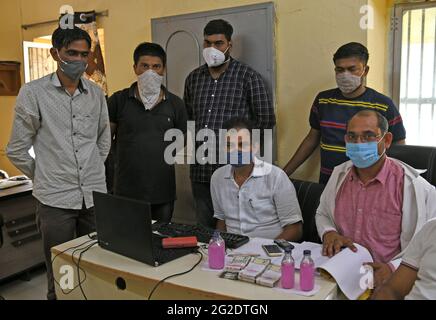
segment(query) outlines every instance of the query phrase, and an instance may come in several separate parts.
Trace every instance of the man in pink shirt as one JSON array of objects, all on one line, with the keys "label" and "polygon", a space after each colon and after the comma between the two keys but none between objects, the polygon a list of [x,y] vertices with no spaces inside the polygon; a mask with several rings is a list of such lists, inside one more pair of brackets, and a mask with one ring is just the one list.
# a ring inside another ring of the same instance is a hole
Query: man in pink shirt
[{"label": "man in pink shirt", "polygon": [[401,255],[413,236],[429,218],[436,216],[436,207],[430,203],[436,200],[436,190],[422,178],[416,170],[401,162],[386,156],[386,151],[392,143],[392,134],[388,132],[388,122],[379,112],[366,110],[356,113],[348,123],[345,138],[347,155],[351,160],[337,167],[322,196],[316,217],[317,228],[323,243],[323,254],[331,257],[337,253],[345,246],[354,251],[358,250],[353,243],[358,243],[369,250],[375,262],[371,264],[374,269],[376,287],[384,282],[398,266],[401,261]]}]

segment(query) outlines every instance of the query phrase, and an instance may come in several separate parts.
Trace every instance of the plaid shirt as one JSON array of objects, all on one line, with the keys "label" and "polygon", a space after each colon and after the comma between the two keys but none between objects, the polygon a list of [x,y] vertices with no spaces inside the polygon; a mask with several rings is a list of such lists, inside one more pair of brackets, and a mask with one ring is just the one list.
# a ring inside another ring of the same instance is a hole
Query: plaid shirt
[{"label": "plaid shirt", "polygon": [[[251,120],[255,123],[255,128],[265,129],[272,128],[275,124],[275,120],[274,109],[272,103],[260,74],[241,62],[231,59],[228,67],[222,75],[217,79],[213,79],[206,64],[201,66],[190,73],[185,82],[185,86],[184,99],[188,114],[188,120],[194,120],[196,125],[196,132],[204,128],[208,128],[214,130],[218,138],[218,132],[222,127],[224,122],[233,117],[245,117]],[[203,165],[195,164],[191,166],[191,180],[194,182],[204,182],[209,183],[213,172],[221,165],[215,164],[207,164]],[[203,143],[197,142],[197,147]]]}]

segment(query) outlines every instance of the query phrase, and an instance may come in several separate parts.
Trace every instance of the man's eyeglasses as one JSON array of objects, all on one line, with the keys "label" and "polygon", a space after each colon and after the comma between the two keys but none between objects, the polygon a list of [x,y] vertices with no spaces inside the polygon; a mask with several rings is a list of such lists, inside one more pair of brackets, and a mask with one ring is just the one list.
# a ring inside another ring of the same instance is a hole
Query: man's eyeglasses
[{"label": "man's eyeglasses", "polygon": [[368,132],[370,133],[365,133],[361,135],[356,134],[352,133],[347,133],[345,136],[345,141],[351,143],[357,143],[359,140],[364,143],[367,142],[372,142],[376,141],[380,138],[384,136],[380,135],[378,135],[374,133]]}]

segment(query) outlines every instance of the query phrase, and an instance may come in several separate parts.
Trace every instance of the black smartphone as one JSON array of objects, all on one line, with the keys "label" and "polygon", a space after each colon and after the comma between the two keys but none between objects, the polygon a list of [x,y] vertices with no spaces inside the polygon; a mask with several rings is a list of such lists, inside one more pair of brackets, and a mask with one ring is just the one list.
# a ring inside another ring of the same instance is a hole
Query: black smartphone
[{"label": "black smartphone", "polygon": [[272,257],[277,256],[281,256],[283,253],[281,249],[275,244],[270,244],[272,245],[262,245],[262,247],[267,254],[267,255]]},{"label": "black smartphone", "polygon": [[294,246],[290,243],[287,241],[283,239],[277,239],[273,241],[275,242],[275,243],[284,250],[287,250],[285,249],[290,248],[292,251],[294,248]]}]

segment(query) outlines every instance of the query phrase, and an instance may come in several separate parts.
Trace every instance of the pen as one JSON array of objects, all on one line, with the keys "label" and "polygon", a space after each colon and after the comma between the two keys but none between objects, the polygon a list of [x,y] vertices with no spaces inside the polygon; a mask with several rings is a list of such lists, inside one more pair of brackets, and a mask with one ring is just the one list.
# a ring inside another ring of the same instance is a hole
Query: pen
[{"label": "pen", "polygon": [[242,254],[244,253],[237,254],[239,253],[229,253],[231,254],[226,255],[230,257],[239,256],[249,256],[256,257],[260,256],[260,254],[252,253]]}]

